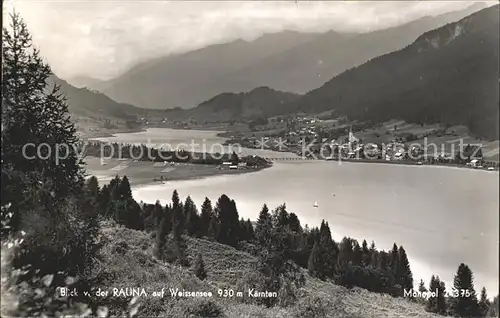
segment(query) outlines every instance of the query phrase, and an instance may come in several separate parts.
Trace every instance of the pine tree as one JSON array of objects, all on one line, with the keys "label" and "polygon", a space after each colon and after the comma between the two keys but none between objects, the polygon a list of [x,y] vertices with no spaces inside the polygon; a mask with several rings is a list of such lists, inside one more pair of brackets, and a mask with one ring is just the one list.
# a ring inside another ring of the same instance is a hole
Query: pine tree
[{"label": "pine tree", "polygon": [[242,218],[240,218],[239,223],[239,240],[242,241],[249,241],[248,236],[247,228],[246,225],[246,221]]},{"label": "pine tree", "polygon": [[447,307],[445,295],[446,293],[446,287],[444,282],[440,280],[438,276],[437,281],[439,282],[438,287],[437,299],[436,303],[437,307],[437,313],[441,315],[445,315],[447,312]]},{"label": "pine tree", "polygon": [[427,287],[426,289],[425,284],[422,278],[419,283],[418,291],[421,293],[423,293],[427,292]]},{"label": "pine tree", "polygon": [[119,200],[120,199],[120,195],[119,186],[121,183],[121,179],[118,175],[110,181],[109,185],[108,189],[109,188],[111,195],[111,201]]},{"label": "pine tree", "polygon": [[[58,86],[49,87],[48,83],[52,73],[49,65],[45,63],[40,55],[39,50],[33,47],[32,38],[26,25],[19,15],[15,13],[11,17],[10,30],[3,27],[2,48],[2,166],[9,167],[20,173],[31,173],[36,171],[40,181],[44,182],[50,180],[51,188],[55,199],[63,200],[69,193],[78,194],[83,184],[84,178],[83,170],[80,165],[81,161],[78,157],[75,150],[78,140],[75,126],[71,121],[65,97],[60,93]],[[15,211],[22,197],[12,199],[11,210]],[[36,149],[43,143],[50,147],[40,147],[40,155],[36,155]]]},{"label": "pine tree", "polygon": [[202,257],[201,253],[200,255],[199,253],[198,255],[195,262],[194,267],[195,274],[200,280],[204,280],[207,276],[207,275]]},{"label": "pine tree", "polygon": [[362,249],[358,242],[355,240],[354,239],[353,245],[352,264],[352,265],[357,266],[361,266],[362,264],[362,260],[363,254]]},{"label": "pine tree", "polygon": [[366,240],[363,240],[362,245],[362,265],[366,267],[367,266],[370,264],[370,256],[371,254]]},{"label": "pine tree", "polygon": [[484,286],[481,290],[480,299],[478,304],[479,310],[478,312],[481,317],[486,317],[491,304],[490,303],[487,296],[486,288]]},{"label": "pine tree", "polygon": [[488,311],[487,314],[488,317],[498,317],[500,312],[499,307],[499,297],[498,295],[494,297],[493,301],[492,301]]},{"label": "pine tree", "polygon": [[308,272],[310,276],[319,278],[324,280],[324,276],[320,270],[321,266],[321,257],[318,242],[315,242],[309,257],[308,264]]},{"label": "pine tree", "polygon": [[196,206],[192,200],[190,196],[188,196],[185,201],[185,203],[183,207],[184,211],[184,215],[186,216],[185,227],[186,233],[191,236],[197,236],[200,234],[199,225],[199,217],[198,212]]},{"label": "pine tree", "polygon": [[119,224],[123,225],[128,228],[138,230],[144,230],[144,223],[143,212],[141,208],[137,202],[133,198],[129,198],[111,202],[107,213]]},{"label": "pine tree", "polygon": [[200,234],[202,237],[208,235],[208,228],[212,218],[213,214],[213,210],[211,202],[206,196],[205,199],[201,207],[200,224]]},{"label": "pine tree", "polygon": [[275,228],[284,228],[284,227],[289,225],[289,215],[286,209],[286,206],[287,205],[283,204],[279,206],[274,210],[272,218],[273,218],[273,223]]},{"label": "pine tree", "polygon": [[110,202],[111,198],[111,194],[107,185],[104,185],[99,194],[98,201],[98,206],[100,213],[104,216],[106,212]]},{"label": "pine tree", "polygon": [[87,181],[86,183],[86,187],[89,194],[93,199],[97,201],[98,199],[100,190],[97,178],[95,176],[91,176]]},{"label": "pine tree", "polygon": [[336,265],[339,253],[337,244],[333,241],[328,223],[323,220],[320,227],[319,240],[320,248],[320,252],[322,260],[322,265],[320,269],[325,277],[329,278],[333,278],[336,270]]},{"label": "pine tree", "polygon": [[172,243],[169,247],[170,251],[167,251],[169,261],[176,263],[182,266],[190,266],[185,252],[187,247],[183,237],[182,236],[182,232],[183,234],[182,228],[179,224],[183,221],[179,216],[183,215],[178,213],[177,214],[173,213],[172,220]]},{"label": "pine tree", "polygon": [[458,297],[454,298],[453,301],[452,310],[453,314],[459,317],[472,317],[477,316],[478,312],[477,296],[476,295],[473,284],[473,276],[472,272],[468,266],[462,263],[460,264],[456,274],[454,278],[454,288],[458,293]]},{"label": "pine tree", "polygon": [[249,218],[248,220],[247,218],[247,222],[246,220],[245,225],[247,236],[248,241],[253,241],[255,237],[253,224],[252,223]]},{"label": "pine tree", "polygon": [[165,250],[165,245],[167,240],[168,230],[168,219],[166,215],[163,215],[159,224],[158,229],[156,235],[156,254],[157,258],[162,259],[163,259]]},{"label": "pine tree", "polygon": [[239,218],[235,202],[225,195],[223,194],[218,200],[216,205],[215,212],[218,218],[218,223],[219,229],[217,237],[217,241],[221,243],[229,245],[235,247],[238,245],[238,240]]},{"label": "pine tree", "polygon": [[398,259],[399,267],[399,282],[402,288],[408,290],[413,289],[413,278],[408,258],[404,249],[401,245],[398,250],[399,256],[399,261]]},{"label": "pine tree", "polygon": [[179,235],[184,232],[185,218],[182,205],[181,206],[178,191],[174,190],[172,195],[171,214],[172,222],[171,220],[172,227],[174,232],[179,233]]},{"label": "pine tree", "polygon": [[[430,312],[437,313],[438,311],[438,305],[437,294],[433,296],[429,297],[427,303],[426,310]],[[433,292],[439,290],[440,284],[440,280],[433,275],[432,275],[429,285],[429,292]]]},{"label": "pine tree", "polygon": [[272,218],[268,208],[266,204],[264,204],[260,212],[256,225],[255,232],[255,236],[257,241],[259,245],[264,247],[268,245],[268,241],[270,237],[273,227]]},{"label": "pine tree", "polygon": [[289,214],[288,221],[291,231],[301,234],[303,231],[302,227],[298,218],[296,214],[292,212],[292,213]]},{"label": "pine tree", "polygon": [[217,217],[214,215],[213,214],[210,220],[207,232],[207,237],[210,239],[214,240],[217,238],[219,231],[219,225]]},{"label": "pine tree", "polygon": [[[75,125],[71,122],[65,98],[59,91],[59,86],[49,87],[48,83],[52,73],[49,66],[44,62],[37,49],[33,47],[30,34],[26,25],[18,14],[12,14],[10,29],[3,28],[2,45],[2,130],[1,138],[2,203],[10,202],[10,210],[18,222],[11,225],[13,230],[26,230],[27,234],[24,238],[23,248],[14,261],[16,268],[30,264],[32,271],[25,275],[32,276],[54,273],[70,273],[85,280],[99,247],[98,241],[99,229],[95,204],[84,187],[84,171],[75,149],[79,147]],[[36,155],[36,150],[40,145],[40,153]],[[4,172],[8,178],[4,181]]]},{"label": "pine tree", "polygon": [[155,203],[153,210],[152,215],[154,222],[155,226],[158,226],[160,223],[164,213],[164,210],[159,200],[158,199]]},{"label": "pine tree", "polygon": [[390,271],[393,276],[395,279],[395,283],[399,285],[401,284],[400,279],[400,272],[399,255],[399,251],[398,247],[395,242],[390,253]]},{"label": "pine tree", "polygon": [[340,271],[346,271],[349,265],[351,264],[353,251],[353,244],[352,239],[345,237],[341,240],[341,241],[339,245],[339,250],[338,263]]},{"label": "pine tree", "polygon": [[121,199],[128,199],[132,198],[132,193],[130,184],[128,179],[127,176],[124,176],[119,185],[117,190],[118,192],[118,197]]},{"label": "pine tree", "polygon": [[370,266],[374,267],[372,268],[377,268],[378,262],[378,254],[374,241],[372,241],[370,247],[369,251],[370,253]]}]

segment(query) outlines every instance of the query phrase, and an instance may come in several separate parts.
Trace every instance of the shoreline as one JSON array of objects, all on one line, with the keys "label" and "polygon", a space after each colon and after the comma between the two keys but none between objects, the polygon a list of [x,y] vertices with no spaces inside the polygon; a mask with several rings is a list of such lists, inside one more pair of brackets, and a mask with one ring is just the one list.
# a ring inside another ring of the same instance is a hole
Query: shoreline
[{"label": "shoreline", "polygon": [[228,175],[235,175],[251,173],[263,170],[273,165],[250,168],[245,167],[239,169],[231,170],[227,168],[220,169],[215,165],[204,164],[182,163],[177,164],[173,163],[165,164],[143,161],[135,162],[129,159],[122,160],[118,159],[108,159],[102,162],[100,157],[89,156],[84,159],[86,166],[87,173],[97,177],[100,182],[107,183],[118,174],[120,176],[127,175],[132,187],[141,187],[146,185],[150,185],[166,183],[172,181],[181,181],[199,179],[215,176]]},{"label": "shoreline", "polygon": [[85,140],[86,140],[98,138],[108,138],[115,137],[114,133],[115,134],[128,133],[134,133],[147,131],[147,128],[142,128],[130,129],[124,128],[122,129],[110,129],[106,131],[101,131],[93,133],[81,132],[81,136],[79,137]]}]

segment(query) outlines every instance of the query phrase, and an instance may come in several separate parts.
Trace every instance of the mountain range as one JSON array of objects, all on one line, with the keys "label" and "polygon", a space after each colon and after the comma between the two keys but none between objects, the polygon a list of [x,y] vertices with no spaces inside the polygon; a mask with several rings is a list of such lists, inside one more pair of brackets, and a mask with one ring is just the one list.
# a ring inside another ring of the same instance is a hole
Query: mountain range
[{"label": "mountain range", "polygon": [[99,90],[115,100],[145,108],[155,108],[164,109],[174,107],[188,108],[193,107],[223,92],[247,92],[257,87],[265,86],[279,90],[302,94],[318,87],[333,77],[344,71],[383,54],[400,49],[411,43],[423,33],[464,17],[482,8],[483,4],[477,4],[466,9],[433,17],[426,17],[395,27],[362,34],[343,34],[332,31],[324,33],[302,33],[290,31],[264,35],[258,39],[250,42],[239,40],[233,42],[214,45],[186,53],[162,57],[139,64],[117,78],[107,81],[97,81],[87,78],[77,78],[73,81]]},{"label": "mountain range", "polygon": [[268,87],[258,87],[248,92],[236,93],[222,93],[217,95],[211,99],[200,104],[197,107],[185,110],[177,114],[178,119],[180,114],[182,119],[193,119],[199,122],[218,122],[225,121],[225,122],[243,119],[249,119],[266,118],[275,112],[276,105],[286,105],[298,99],[302,95],[275,90]]},{"label": "mountain range", "polygon": [[292,103],[281,106],[276,104],[275,110],[277,114],[300,111],[310,113],[316,113],[332,109],[350,119],[365,121],[378,122],[394,118],[404,119],[410,122],[439,123],[450,125],[464,124],[476,135],[494,140],[498,140],[499,81],[499,4],[465,17],[459,21],[425,33],[404,49],[378,57],[358,67],[353,68],[335,77],[319,88],[311,91]]},{"label": "mountain range", "polygon": [[75,117],[81,117],[92,118],[97,120],[102,119],[106,119],[123,121],[130,120],[136,120],[137,116],[145,114],[149,111],[148,110],[124,103],[120,103],[115,101],[104,94],[97,91],[84,88],[78,88],[70,84],[66,81],[53,74],[49,79],[48,83],[48,87],[52,87],[54,84],[59,86],[61,91],[66,97],[70,113]]}]

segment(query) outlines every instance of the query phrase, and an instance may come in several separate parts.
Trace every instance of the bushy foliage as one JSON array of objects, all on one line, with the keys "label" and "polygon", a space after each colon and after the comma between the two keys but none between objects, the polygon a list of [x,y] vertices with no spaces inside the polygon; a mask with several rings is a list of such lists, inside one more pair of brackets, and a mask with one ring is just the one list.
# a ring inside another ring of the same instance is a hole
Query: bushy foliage
[{"label": "bushy foliage", "polygon": [[225,317],[224,313],[222,308],[214,302],[210,300],[197,300],[192,304],[185,309],[185,315],[188,317],[198,317],[202,318],[209,317],[213,318],[220,317]]},{"label": "bushy foliage", "polygon": [[391,277],[385,273],[376,268],[370,266],[366,267],[356,266],[348,266],[347,270],[343,272],[337,281],[337,283],[348,288],[359,287],[364,288],[368,290],[373,292],[384,293],[392,293],[392,284]]},{"label": "bushy foliage", "polygon": [[204,280],[207,276],[207,275],[201,253],[197,255],[196,261],[194,265],[194,270],[195,274],[200,280]]}]

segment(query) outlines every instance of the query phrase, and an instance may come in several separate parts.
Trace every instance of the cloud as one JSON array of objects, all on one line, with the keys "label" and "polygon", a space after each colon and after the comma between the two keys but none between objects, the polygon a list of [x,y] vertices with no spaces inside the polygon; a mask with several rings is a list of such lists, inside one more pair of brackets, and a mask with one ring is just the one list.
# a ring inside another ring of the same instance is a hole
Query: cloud
[{"label": "cloud", "polygon": [[331,29],[348,32],[365,32],[396,25],[428,15],[433,15],[464,8],[473,3],[464,1],[352,1],[346,2],[296,1],[223,1],[217,2],[201,1],[65,1],[17,0],[4,3],[4,15],[14,8],[25,20],[32,33],[35,43],[52,67],[55,73],[65,78],[82,75],[100,78],[113,77],[140,61],[169,54],[183,52],[212,44],[239,39],[252,40],[264,33],[277,32],[286,29],[307,32],[324,32]]}]

